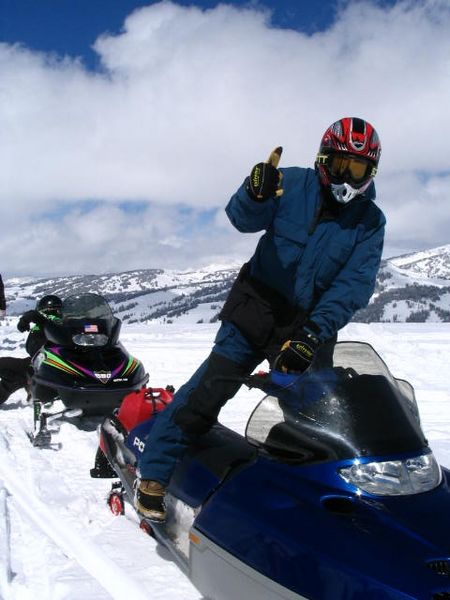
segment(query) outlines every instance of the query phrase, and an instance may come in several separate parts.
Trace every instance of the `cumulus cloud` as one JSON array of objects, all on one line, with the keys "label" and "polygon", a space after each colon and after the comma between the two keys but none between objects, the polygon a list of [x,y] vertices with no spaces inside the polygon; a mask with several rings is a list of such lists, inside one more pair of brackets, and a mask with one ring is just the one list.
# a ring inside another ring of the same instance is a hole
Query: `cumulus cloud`
[{"label": "cumulus cloud", "polygon": [[[312,166],[322,131],[339,116],[360,115],[373,123],[381,136],[383,151],[377,182],[379,201],[388,218],[387,248],[408,250],[449,243],[448,160],[446,132],[450,131],[450,7],[445,0],[400,1],[388,8],[372,2],[349,2],[328,30],[310,35],[271,26],[269,11],[223,4],[207,11],[163,1],[137,10],[127,18],[120,33],[100,35],[95,44],[102,69],[92,73],[79,60],[38,53],[21,46],[0,44],[0,117],[1,123],[0,216],[3,225],[0,249],[9,273],[119,270],[149,266],[189,266],[217,257],[246,257],[256,243],[254,237],[234,233],[220,210],[255,162],[264,159],[274,145],[284,145],[283,165]],[[138,212],[126,207],[141,203]]]}]

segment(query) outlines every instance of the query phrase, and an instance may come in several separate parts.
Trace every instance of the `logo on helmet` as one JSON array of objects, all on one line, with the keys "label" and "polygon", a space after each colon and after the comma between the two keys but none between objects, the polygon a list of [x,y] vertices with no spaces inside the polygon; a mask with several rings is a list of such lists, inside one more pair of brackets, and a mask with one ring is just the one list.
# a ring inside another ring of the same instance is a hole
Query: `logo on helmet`
[{"label": "logo on helmet", "polygon": [[356,118],[354,119],[350,119],[349,128],[349,133],[348,138],[349,144],[355,151],[359,152],[363,151],[368,141],[367,138],[367,130],[365,121]]}]

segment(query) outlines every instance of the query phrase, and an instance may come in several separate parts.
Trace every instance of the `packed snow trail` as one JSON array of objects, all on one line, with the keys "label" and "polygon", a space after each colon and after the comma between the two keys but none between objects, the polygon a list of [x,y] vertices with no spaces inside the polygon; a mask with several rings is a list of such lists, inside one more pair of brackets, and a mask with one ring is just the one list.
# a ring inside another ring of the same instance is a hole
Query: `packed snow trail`
[{"label": "packed snow trail", "polygon": [[9,594],[9,588],[12,578],[11,562],[10,539],[10,527],[8,507],[7,503],[8,501],[8,494],[4,483],[0,478],[0,523],[4,523],[4,533],[0,540],[0,598],[4,598],[6,600]]},{"label": "packed snow trail", "polygon": [[98,547],[87,539],[73,530],[71,524],[60,517],[56,519],[53,513],[36,496],[32,489],[17,479],[17,472],[14,464],[9,455],[8,448],[3,436],[0,434],[0,453],[2,457],[0,464],[0,479],[6,489],[25,515],[67,555],[75,560],[96,580],[110,593],[112,598],[119,600],[129,594],[136,600],[145,600],[146,597],[138,583],[128,576],[126,572],[100,552]]}]

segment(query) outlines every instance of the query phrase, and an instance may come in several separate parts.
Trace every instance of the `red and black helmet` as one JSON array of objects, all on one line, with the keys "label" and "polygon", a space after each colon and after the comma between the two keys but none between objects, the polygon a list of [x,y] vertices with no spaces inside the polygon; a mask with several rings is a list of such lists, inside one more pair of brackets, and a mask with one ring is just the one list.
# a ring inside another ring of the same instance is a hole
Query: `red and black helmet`
[{"label": "red and black helmet", "polygon": [[372,125],[363,119],[352,117],[346,117],[332,124],[323,135],[316,161],[316,165],[322,184],[330,187],[333,194],[338,202],[345,203],[365,191],[376,173],[381,153],[381,146],[377,132]]}]

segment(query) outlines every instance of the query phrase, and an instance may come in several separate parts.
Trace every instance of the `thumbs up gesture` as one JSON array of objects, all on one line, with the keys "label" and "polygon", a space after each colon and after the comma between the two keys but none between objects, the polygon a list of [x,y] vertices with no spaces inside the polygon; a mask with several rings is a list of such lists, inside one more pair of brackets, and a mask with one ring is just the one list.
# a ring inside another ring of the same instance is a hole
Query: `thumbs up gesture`
[{"label": "thumbs up gesture", "polygon": [[271,153],[267,161],[256,164],[252,170],[247,185],[247,191],[251,198],[258,202],[263,202],[272,197],[283,195],[283,190],[281,186],[282,176],[281,172],[277,169],[282,152],[282,147],[277,147]]}]

